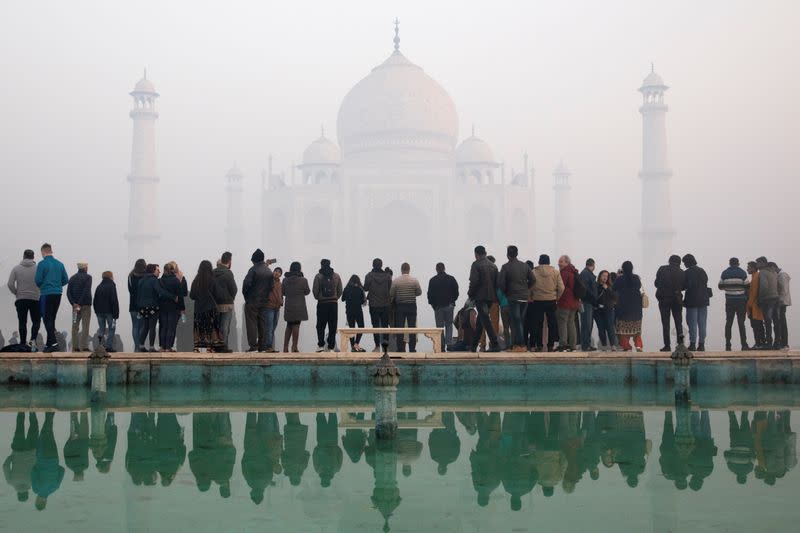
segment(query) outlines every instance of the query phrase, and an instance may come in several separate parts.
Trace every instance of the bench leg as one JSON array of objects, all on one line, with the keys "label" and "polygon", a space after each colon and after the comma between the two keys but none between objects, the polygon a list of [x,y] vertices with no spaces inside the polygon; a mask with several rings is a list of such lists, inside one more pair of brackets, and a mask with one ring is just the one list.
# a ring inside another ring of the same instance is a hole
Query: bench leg
[{"label": "bench leg", "polygon": [[340,333],[340,352],[345,353],[350,353],[350,334]]},{"label": "bench leg", "polygon": [[433,353],[442,353],[441,338],[441,333],[432,334],[426,333],[425,336],[432,341],[433,349]]}]

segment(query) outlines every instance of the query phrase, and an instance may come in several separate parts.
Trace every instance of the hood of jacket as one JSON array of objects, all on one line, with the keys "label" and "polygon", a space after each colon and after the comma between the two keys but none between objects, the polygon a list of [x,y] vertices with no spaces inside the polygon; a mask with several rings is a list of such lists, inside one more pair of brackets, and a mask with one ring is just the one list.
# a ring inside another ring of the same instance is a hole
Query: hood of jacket
[{"label": "hood of jacket", "polygon": [[35,267],[37,262],[33,259],[23,259],[19,264],[20,266],[28,268]]},{"label": "hood of jacket", "polygon": [[324,267],[319,270],[319,274],[326,277],[331,277],[334,273],[334,269],[331,267]]}]

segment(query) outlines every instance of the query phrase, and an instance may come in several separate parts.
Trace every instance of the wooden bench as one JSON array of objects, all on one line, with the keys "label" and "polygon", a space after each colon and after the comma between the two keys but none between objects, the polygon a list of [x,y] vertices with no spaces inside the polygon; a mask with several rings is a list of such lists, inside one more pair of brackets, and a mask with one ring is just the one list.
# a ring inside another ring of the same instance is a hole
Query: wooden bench
[{"label": "wooden bench", "polygon": [[340,339],[340,350],[346,353],[351,351],[350,339],[359,333],[364,334],[382,334],[397,335],[414,334],[423,335],[430,339],[433,345],[433,353],[442,353],[442,337],[444,333],[444,328],[416,327],[412,328],[408,327],[381,327],[377,328],[371,327],[341,328],[337,329]]}]

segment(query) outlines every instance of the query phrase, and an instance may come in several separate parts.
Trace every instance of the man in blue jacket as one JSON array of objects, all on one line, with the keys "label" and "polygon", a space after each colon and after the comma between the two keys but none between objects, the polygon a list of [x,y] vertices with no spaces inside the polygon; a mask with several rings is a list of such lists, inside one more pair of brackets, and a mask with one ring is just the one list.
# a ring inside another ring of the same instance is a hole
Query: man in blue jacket
[{"label": "man in blue jacket", "polygon": [[53,352],[58,350],[58,345],[56,335],[55,323],[62,296],[63,287],[68,283],[69,279],[63,263],[54,258],[51,245],[45,242],[41,248],[42,261],[38,264],[35,276],[35,282],[40,291],[40,307],[47,336],[44,352]]}]

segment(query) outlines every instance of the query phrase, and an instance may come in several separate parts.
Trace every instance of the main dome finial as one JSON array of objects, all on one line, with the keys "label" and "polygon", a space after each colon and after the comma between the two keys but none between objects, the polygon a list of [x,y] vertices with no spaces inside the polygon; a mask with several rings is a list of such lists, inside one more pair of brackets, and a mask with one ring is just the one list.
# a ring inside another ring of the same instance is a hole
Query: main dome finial
[{"label": "main dome finial", "polygon": [[399,51],[399,45],[400,41],[399,34],[399,20],[397,17],[394,22],[395,28],[395,35],[393,40],[394,44],[394,49],[395,51]]}]

